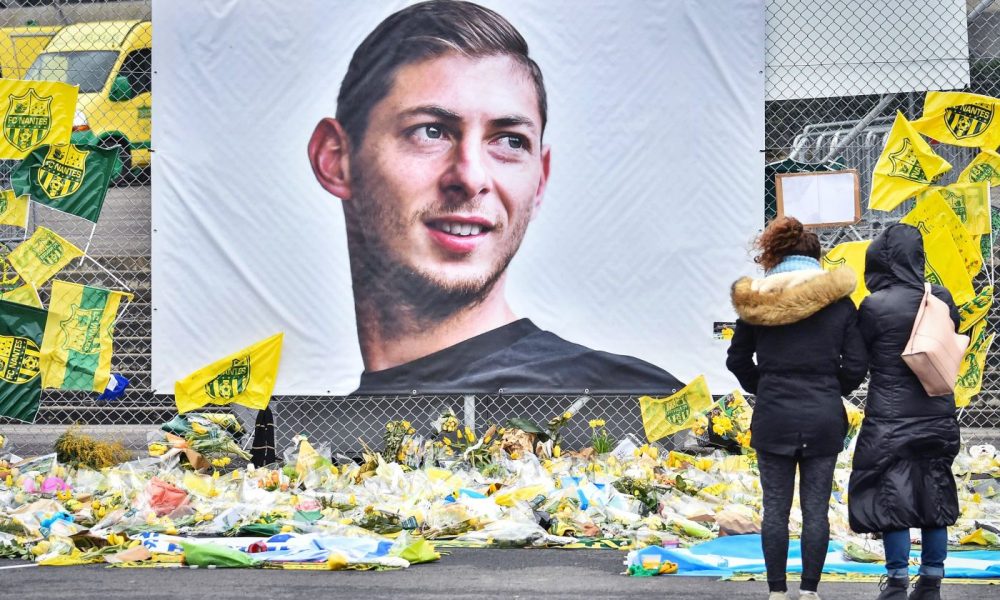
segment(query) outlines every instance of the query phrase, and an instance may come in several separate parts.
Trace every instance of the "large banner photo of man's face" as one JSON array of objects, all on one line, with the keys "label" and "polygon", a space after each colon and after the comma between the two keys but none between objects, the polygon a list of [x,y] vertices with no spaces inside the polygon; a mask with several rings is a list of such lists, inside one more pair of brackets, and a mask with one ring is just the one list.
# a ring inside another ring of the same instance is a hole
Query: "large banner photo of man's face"
[{"label": "large banner photo of man's face", "polygon": [[157,49],[153,62],[158,98],[153,144],[158,160],[153,179],[154,389],[168,394],[174,380],[213,359],[281,330],[285,336],[276,395],[347,395],[557,393],[670,394],[701,373],[719,394],[732,386],[717,325],[733,320],[727,285],[750,269],[745,239],[760,226],[763,176],[763,0],[729,1],[725,10],[674,0],[624,6],[613,2],[432,1],[379,3],[313,0],[286,4],[241,2],[220,13],[202,2],[154,3]]}]

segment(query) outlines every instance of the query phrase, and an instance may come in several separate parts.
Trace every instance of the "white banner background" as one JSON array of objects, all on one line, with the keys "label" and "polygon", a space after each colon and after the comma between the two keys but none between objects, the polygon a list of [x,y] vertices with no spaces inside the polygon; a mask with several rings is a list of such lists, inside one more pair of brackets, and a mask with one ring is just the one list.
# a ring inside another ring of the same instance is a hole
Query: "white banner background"
[{"label": "white banner background", "polygon": [[[735,319],[727,294],[734,278],[752,272],[747,243],[761,226],[763,206],[764,0],[615,2],[541,1],[482,1],[509,19],[523,34],[544,75],[549,98],[549,122],[544,141],[552,146],[551,176],[543,204],[509,270],[507,294],[516,313],[565,338],[593,348],[636,356],[662,367],[685,381],[705,372],[715,393],[725,393],[736,384],[723,365],[728,342],[713,339],[713,322]],[[306,144],[317,121],[335,113],[338,88],[354,49],[378,22],[408,2],[155,0],[153,213],[153,384],[157,393],[173,393],[173,382],[207,363],[281,330],[287,335],[275,394],[313,395],[346,394],[356,388],[362,365],[357,341],[341,201],[319,188],[307,161]]]}]

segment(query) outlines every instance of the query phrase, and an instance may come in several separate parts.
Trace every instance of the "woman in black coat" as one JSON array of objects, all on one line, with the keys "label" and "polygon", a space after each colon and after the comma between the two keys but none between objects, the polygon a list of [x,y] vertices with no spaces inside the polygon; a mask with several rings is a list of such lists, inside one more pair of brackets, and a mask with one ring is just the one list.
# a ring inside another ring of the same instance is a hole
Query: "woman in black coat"
[{"label": "woman in black coat", "polygon": [[[897,223],[887,228],[867,249],[865,281],[871,293],[860,305],[859,321],[870,358],[871,372],[865,415],[857,443],[848,495],[850,527],[857,533],[882,532],[889,580],[879,599],[906,599],[911,528],[922,528],[922,558],[918,583],[909,598],[939,599],[947,541],[947,526],[955,523],[959,513],[956,485],[950,468],[961,446],[953,395],[930,397],[901,357],[910,335],[924,291],[925,256],[921,234],[912,226]],[[931,293],[949,305],[956,328],[959,324],[959,314],[947,289],[934,285]]]},{"label": "woman in black coat", "polygon": [[856,275],[847,267],[828,272],[819,267],[820,245],[816,234],[806,231],[793,217],[773,220],[756,243],[761,252],[755,260],[765,268],[766,276],[761,279],[742,278],[732,286],[732,302],[739,317],[728,354],[727,366],[746,391],[757,394],[751,425],[751,445],[757,452],[763,498],[762,540],[771,600],[787,599],[786,575],[789,514],[793,498],[796,467],[800,473],[800,500],[803,516],[801,598],[818,598],[816,591],[827,552],[829,537],[828,513],[837,454],[843,449],[848,423],[842,400],[862,382],[867,370],[866,352],[856,320],[857,311],[849,297],[856,287]]}]

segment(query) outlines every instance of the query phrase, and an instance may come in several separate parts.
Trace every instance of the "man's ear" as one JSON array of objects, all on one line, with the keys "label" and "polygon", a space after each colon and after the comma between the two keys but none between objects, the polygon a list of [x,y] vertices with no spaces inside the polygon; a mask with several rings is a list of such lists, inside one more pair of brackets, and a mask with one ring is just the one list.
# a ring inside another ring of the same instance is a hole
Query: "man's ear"
[{"label": "man's ear", "polygon": [[316,126],[308,144],[308,154],[314,175],[322,187],[335,196],[348,201],[351,197],[351,186],[349,156],[350,152],[348,137],[338,120],[331,118],[324,118]]},{"label": "man's ear", "polygon": [[549,175],[550,169],[550,146],[546,145],[542,147],[541,158],[541,166],[542,166],[540,178],[533,202],[532,219],[541,206]]}]

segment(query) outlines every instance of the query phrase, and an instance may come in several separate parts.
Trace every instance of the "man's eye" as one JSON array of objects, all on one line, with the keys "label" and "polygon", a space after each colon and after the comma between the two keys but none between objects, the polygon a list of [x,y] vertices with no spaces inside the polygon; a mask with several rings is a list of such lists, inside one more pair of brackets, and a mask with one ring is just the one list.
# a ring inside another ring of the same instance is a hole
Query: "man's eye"
[{"label": "man's eye", "polygon": [[412,130],[414,135],[417,139],[428,140],[436,140],[443,139],[446,135],[443,127],[436,125],[422,125]]},{"label": "man's eye", "polygon": [[529,147],[527,141],[524,137],[517,135],[506,135],[501,138],[501,142],[510,149],[521,150],[525,150]]}]

